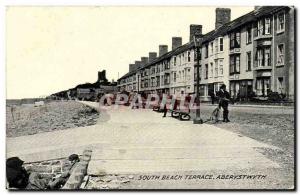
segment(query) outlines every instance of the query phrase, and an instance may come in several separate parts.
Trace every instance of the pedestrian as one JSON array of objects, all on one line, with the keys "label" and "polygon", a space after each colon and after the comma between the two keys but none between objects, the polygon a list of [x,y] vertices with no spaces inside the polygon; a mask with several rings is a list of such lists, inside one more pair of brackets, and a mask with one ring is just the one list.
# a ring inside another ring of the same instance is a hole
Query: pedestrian
[{"label": "pedestrian", "polygon": [[218,91],[219,99],[219,108],[222,107],[223,111],[223,122],[230,122],[230,120],[228,118],[229,112],[228,107],[230,99],[230,95],[226,90],[226,86],[224,83],[223,85],[221,85],[219,93]]},{"label": "pedestrian", "polygon": [[163,112],[164,113],[163,117],[166,117],[166,115],[168,111],[167,103],[168,104],[169,104],[169,100],[170,98],[169,93],[166,97],[166,99],[164,103],[163,101],[164,105]]}]

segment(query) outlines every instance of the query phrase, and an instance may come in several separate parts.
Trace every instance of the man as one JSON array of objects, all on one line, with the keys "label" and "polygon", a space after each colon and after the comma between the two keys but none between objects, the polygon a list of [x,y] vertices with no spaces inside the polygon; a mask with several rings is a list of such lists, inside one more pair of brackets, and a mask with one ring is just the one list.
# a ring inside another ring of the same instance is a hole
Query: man
[{"label": "man", "polygon": [[223,122],[230,122],[230,120],[228,118],[229,113],[228,106],[230,99],[230,95],[226,90],[226,86],[224,83],[222,86],[221,84],[220,91],[219,90],[218,94],[220,100],[219,103],[219,107],[222,107],[223,111]]},{"label": "man", "polygon": [[37,173],[33,173],[29,174],[25,169],[23,166],[24,161],[20,160],[18,157],[12,157],[6,160],[6,169],[7,181],[9,185],[9,188],[25,189],[30,190],[40,190],[47,189],[48,187],[48,180],[46,179],[41,178],[39,174]]},{"label": "man", "polygon": [[70,165],[71,165],[67,171],[63,173],[60,177],[55,179],[54,181],[50,181],[51,178],[47,178],[43,177],[38,173],[34,172],[28,173],[23,166],[24,161],[20,160],[18,157],[14,157],[7,159],[6,164],[6,168],[7,180],[10,188],[13,188],[29,190],[44,190],[49,189],[51,190],[56,189],[60,189],[66,182],[70,175],[74,169],[74,168],[79,161],[79,158],[77,154],[73,154],[69,156]]}]

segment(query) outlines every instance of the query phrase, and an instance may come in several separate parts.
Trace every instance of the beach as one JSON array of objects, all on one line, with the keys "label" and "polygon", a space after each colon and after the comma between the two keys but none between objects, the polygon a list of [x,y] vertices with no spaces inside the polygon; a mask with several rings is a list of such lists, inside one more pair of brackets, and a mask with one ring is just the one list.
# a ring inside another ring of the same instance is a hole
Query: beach
[{"label": "beach", "polygon": [[94,109],[79,103],[75,101],[52,101],[46,102],[43,105],[35,106],[35,104],[6,104],[6,137],[16,137],[20,136],[31,135],[44,132],[54,131],[77,127],[88,126],[96,124],[99,117],[99,113]]}]

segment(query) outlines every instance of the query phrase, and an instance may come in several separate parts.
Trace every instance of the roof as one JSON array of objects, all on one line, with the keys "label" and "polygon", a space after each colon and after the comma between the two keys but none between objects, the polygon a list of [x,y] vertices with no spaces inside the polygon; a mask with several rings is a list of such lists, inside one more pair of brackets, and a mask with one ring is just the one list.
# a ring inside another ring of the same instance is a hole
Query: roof
[{"label": "roof", "polygon": [[[203,39],[202,41],[203,43],[208,42],[213,40],[217,37],[222,36],[248,23],[256,21],[259,18],[273,13],[283,9],[288,8],[287,6],[262,6],[262,7],[256,10],[254,10],[225,24],[219,28],[211,31],[203,35]],[[119,80],[123,79],[136,73],[138,70],[143,69],[162,61],[172,57],[173,56],[188,50],[192,48],[193,46],[193,42],[189,42],[155,59],[154,61],[146,63],[137,69],[123,75]]]},{"label": "roof", "polygon": [[203,42],[207,42],[211,41],[217,37],[220,36],[227,34],[232,31],[241,27],[242,26],[255,21],[259,18],[264,16],[269,15],[282,9],[287,8],[287,6],[264,6],[256,10],[254,10],[240,17],[236,18],[236,19],[225,24],[219,28],[209,32],[210,33],[205,34],[203,38]]}]

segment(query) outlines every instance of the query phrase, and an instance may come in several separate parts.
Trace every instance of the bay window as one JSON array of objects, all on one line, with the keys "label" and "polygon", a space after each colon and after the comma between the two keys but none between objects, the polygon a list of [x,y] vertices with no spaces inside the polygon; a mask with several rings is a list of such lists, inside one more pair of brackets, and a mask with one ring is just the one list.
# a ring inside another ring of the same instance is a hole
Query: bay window
[{"label": "bay window", "polygon": [[283,32],[285,29],[285,17],[284,12],[282,12],[278,14],[277,17],[277,32],[280,33],[278,32]]},{"label": "bay window", "polygon": [[240,48],[241,38],[240,32],[234,32],[230,34],[230,49],[239,48]]},{"label": "bay window", "polygon": [[240,72],[240,55],[231,55],[230,58],[230,74],[239,74]]}]

